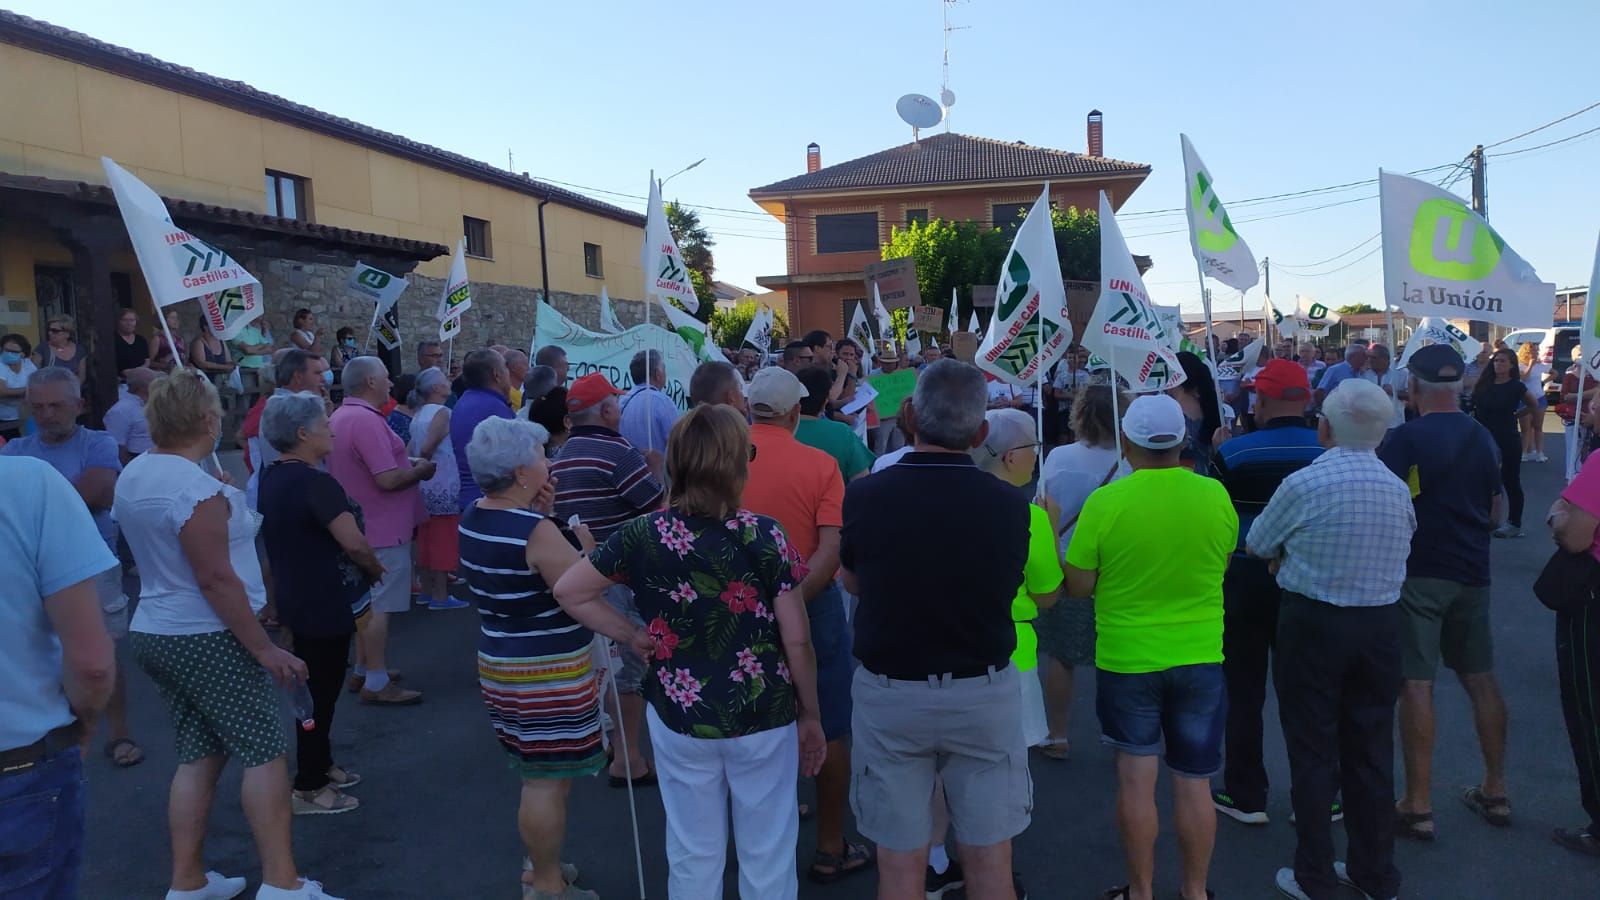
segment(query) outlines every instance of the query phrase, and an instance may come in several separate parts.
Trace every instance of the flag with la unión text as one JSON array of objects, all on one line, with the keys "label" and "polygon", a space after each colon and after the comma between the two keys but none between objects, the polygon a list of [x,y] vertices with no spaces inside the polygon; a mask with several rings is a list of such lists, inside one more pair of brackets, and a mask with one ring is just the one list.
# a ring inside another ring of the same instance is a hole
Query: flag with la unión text
[{"label": "flag with la uni\u00f3n text", "polygon": [[1395,364],[1397,368],[1406,368],[1412,354],[1423,347],[1438,344],[1443,344],[1452,347],[1466,360],[1474,360],[1482,348],[1482,344],[1464,330],[1440,317],[1424,317],[1413,331],[1401,355]]},{"label": "flag with la uni\u00f3n text", "polygon": [[1068,317],[1065,286],[1060,270],[1049,201],[1049,186],[1047,182],[1016,234],[1002,265],[996,293],[996,307],[974,360],[977,367],[1012,385],[1031,385],[1064,354],[1074,335]]},{"label": "flag with la uni\u00f3n text", "polygon": [[435,316],[441,323],[439,335],[441,340],[449,340],[459,332],[463,315],[473,305],[464,254],[465,242],[464,237],[458,243]]},{"label": "flag with la uni\u00f3n text", "polygon": [[624,329],[614,311],[605,286],[602,285],[599,297],[599,323],[601,331],[614,334],[621,333]]},{"label": "flag with la uni\u00f3n text", "polygon": [[1180,136],[1185,167],[1186,187],[1186,208],[1192,249],[1203,273],[1238,291],[1247,291],[1258,283],[1259,275],[1253,254],[1234,228],[1225,208],[1215,192],[1213,179],[1186,134]]},{"label": "flag with la uni\u00f3n text", "polygon": [[646,218],[646,230],[641,255],[641,263],[645,277],[646,303],[654,296],[663,306],[671,307],[670,300],[675,300],[691,313],[698,312],[699,303],[688,268],[672,235],[665,214],[659,184],[651,173]]},{"label": "flag with la uni\u00f3n text", "polygon": [[1159,391],[1184,382],[1185,375],[1175,353],[1169,346],[1165,326],[1151,301],[1117,223],[1106,194],[1102,191],[1099,196],[1099,220],[1101,235],[1101,291],[1081,341],[1091,353],[1109,361],[1110,366],[1137,392]]},{"label": "flag with la uni\u00f3n text", "polygon": [[1385,296],[1390,306],[1412,317],[1436,316],[1497,324],[1514,328],[1547,326],[1552,322],[1555,286],[1544,281],[1477,212],[1448,190],[1417,178],[1380,171],[1380,198]]}]

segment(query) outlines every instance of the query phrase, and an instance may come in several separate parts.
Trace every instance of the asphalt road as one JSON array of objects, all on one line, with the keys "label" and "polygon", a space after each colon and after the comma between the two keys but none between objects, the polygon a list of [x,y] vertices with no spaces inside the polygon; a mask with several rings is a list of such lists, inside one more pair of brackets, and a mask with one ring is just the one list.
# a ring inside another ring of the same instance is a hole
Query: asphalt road
[{"label": "asphalt road", "polygon": [[[490,731],[475,682],[475,614],[470,610],[431,613],[419,610],[397,618],[391,659],[427,697],[421,707],[389,709],[360,706],[350,694],[341,701],[335,730],[336,758],[366,778],[353,792],[364,804],[353,814],[295,819],[294,842],[299,866],[340,898],[516,899],[521,849],[514,822],[519,787]],[[1550,548],[1541,517],[1561,487],[1559,424],[1552,417],[1548,463],[1524,465],[1529,537],[1494,543],[1493,560],[1497,667],[1511,715],[1509,778],[1515,824],[1494,830],[1455,799],[1460,786],[1477,782],[1482,768],[1465,695],[1453,679],[1439,682],[1434,798],[1439,840],[1431,846],[1402,842],[1397,852],[1407,898],[1600,898],[1600,861],[1578,856],[1550,842],[1552,828],[1582,823],[1575,772],[1559,708],[1553,653],[1553,618],[1529,589]],[[1035,811],[1032,827],[1016,841],[1016,862],[1033,898],[1091,898],[1124,879],[1113,808],[1115,782],[1111,752],[1098,745],[1090,678],[1080,678],[1073,727],[1073,759],[1065,764],[1034,755]],[[169,869],[164,799],[174,762],[169,722],[151,683],[128,662],[131,720],[149,758],[135,769],[117,770],[97,751],[88,762],[89,812],[85,899],[162,898]],[[1293,829],[1288,825],[1287,764],[1269,699],[1266,757],[1276,789],[1268,802],[1272,824],[1254,829],[1221,819],[1210,884],[1219,898],[1277,898],[1272,874],[1293,859]],[[566,857],[583,868],[582,883],[609,900],[638,896],[626,794],[593,777],[577,783],[571,796]],[[207,857],[212,868],[250,877],[252,897],[261,873],[238,801],[239,770],[232,766],[225,774],[211,821]],[[637,795],[647,896],[666,898],[663,817],[657,794],[647,789]],[[801,897],[846,900],[875,896],[875,876],[865,873],[824,889],[801,880]],[[1158,845],[1157,896],[1177,897],[1176,843],[1168,823]],[[803,822],[796,863],[812,857],[811,828]]]}]

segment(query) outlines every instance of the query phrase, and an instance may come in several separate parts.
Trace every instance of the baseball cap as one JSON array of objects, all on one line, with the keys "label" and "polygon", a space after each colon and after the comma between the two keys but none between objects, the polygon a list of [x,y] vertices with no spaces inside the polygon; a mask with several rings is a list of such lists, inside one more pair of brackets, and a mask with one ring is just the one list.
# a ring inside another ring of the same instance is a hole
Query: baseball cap
[{"label": "baseball cap", "polygon": [[1128,439],[1139,446],[1153,450],[1166,450],[1177,446],[1187,440],[1187,423],[1181,407],[1176,400],[1166,394],[1155,394],[1138,397],[1129,405],[1123,417],[1122,428]]},{"label": "baseball cap", "polygon": [[809,393],[792,372],[781,367],[774,366],[760,369],[751,380],[745,391],[752,411],[764,416],[782,416],[790,412]]},{"label": "baseball cap", "polygon": [[1276,400],[1307,400],[1310,396],[1309,380],[1304,370],[1298,363],[1283,359],[1273,358],[1255,376],[1254,381],[1255,389],[1259,395]]},{"label": "baseball cap", "polygon": [[1447,383],[1461,380],[1465,371],[1465,363],[1461,355],[1449,344],[1441,343],[1426,346],[1412,352],[1406,361],[1408,371],[1419,380],[1432,383]]},{"label": "baseball cap", "polygon": [[593,372],[575,380],[568,389],[566,405],[568,412],[578,412],[589,408],[603,401],[608,397],[620,395],[624,392],[615,388],[601,372]]}]

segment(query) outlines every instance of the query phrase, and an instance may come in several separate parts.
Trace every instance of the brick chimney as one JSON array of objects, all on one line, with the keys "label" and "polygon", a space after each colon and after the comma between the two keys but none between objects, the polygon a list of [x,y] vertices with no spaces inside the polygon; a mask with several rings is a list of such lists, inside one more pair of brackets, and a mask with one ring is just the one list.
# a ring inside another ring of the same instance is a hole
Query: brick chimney
[{"label": "brick chimney", "polygon": [[1104,157],[1103,129],[1103,119],[1101,111],[1094,109],[1089,112],[1087,118],[1087,155],[1093,157]]},{"label": "brick chimney", "polygon": [[817,143],[813,142],[807,145],[806,152],[806,169],[807,173],[813,173],[819,170],[822,166],[821,162],[820,147]]}]

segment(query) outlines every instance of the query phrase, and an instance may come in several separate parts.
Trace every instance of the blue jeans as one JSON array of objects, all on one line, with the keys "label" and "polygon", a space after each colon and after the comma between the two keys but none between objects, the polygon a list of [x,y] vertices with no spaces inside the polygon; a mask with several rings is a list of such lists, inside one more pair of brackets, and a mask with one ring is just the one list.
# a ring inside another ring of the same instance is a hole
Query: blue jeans
[{"label": "blue jeans", "polygon": [[834,583],[807,602],[811,636],[817,667],[816,681],[820,715],[825,738],[831,741],[850,735],[853,705],[851,687],[854,668],[852,633],[844,612],[842,591]]},{"label": "blue jeans", "polygon": [[1223,737],[1227,718],[1227,700],[1221,664],[1195,664],[1149,673],[1127,674],[1096,670],[1096,709],[1102,728],[1102,742],[1132,755],[1153,756],[1161,752],[1164,743],[1166,765],[1177,774],[1197,778],[1209,778],[1221,769]]},{"label": "blue jeans", "polygon": [[76,900],[82,866],[85,823],[85,780],[80,750],[75,745],[26,770],[0,777],[0,900]]}]

